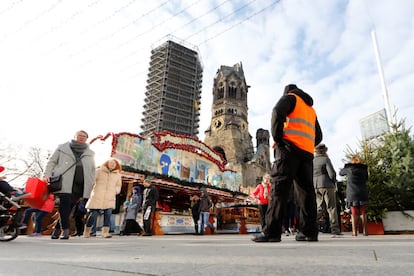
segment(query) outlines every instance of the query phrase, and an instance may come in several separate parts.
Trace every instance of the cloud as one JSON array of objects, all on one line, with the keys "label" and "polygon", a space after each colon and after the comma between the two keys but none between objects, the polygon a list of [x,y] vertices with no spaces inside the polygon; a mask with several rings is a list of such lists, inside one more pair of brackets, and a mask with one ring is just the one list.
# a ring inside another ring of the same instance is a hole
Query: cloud
[{"label": "cloud", "polygon": [[324,132],[324,139],[335,167],[340,168],[347,145],[355,149],[361,136],[359,126],[360,119],[381,109],[385,106],[371,35],[371,31],[375,29],[389,98],[392,106],[398,108],[398,116],[406,119],[407,127],[414,124],[413,111],[414,61],[414,10],[410,0],[382,1],[367,0],[359,1],[324,0],[310,1],[301,0],[279,1],[260,0],[252,1],[153,1],[146,3],[139,1],[50,1],[33,4],[30,0],[10,4],[5,1],[0,3],[0,43],[1,48],[0,61],[2,113],[7,119],[3,120],[0,135],[3,140],[19,143],[38,145],[53,149],[59,144],[72,138],[74,132],[80,128],[88,130],[91,136],[113,132],[125,131],[139,133],[141,122],[150,54],[152,49],[166,41],[166,35],[171,34],[184,42],[197,47],[204,66],[200,126],[201,140],[211,121],[212,83],[216,72],[222,64],[230,66],[242,61],[247,82],[251,87],[248,94],[249,114],[249,129],[255,143],[255,133],[258,128],[270,129],[271,111],[287,83],[296,83],[314,98],[316,110]]}]

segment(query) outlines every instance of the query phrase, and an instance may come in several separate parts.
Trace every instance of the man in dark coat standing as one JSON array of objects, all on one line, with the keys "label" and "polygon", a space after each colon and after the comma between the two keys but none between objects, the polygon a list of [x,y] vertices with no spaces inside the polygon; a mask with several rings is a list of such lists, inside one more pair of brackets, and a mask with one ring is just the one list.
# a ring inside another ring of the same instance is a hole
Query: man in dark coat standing
[{"label": "man in dark coat standing", "polygon": [[144,187],[145,187],[142,207],[143,211],[143,220],[144,232],[143,236],[151,236],[152,234],[152,217],[155,212],[156,208],[156,203],[159,197],[158,189],[154,186],[152,185],[150,180],[146,179],[145,179],[143,183]]},{"label": "man in dark coat standing", "polygon": [[317,221],[319,222],[322,217],[325,210],[327,211],[329,218],[330,232],[335,235],[341,235],[339,222],[337,208],[337,201],[336,174],[331,161],[327,154],[328,148],[325,144],[321,143],[315,147],[315,156],[313,162],[314,169],[313,173],[313,177],[316,196],[317,208]]},{"label": "man in dark coat standing", "polygon": [[271,172],[271,195],[266,217],[266,225],[261,233],[251,238],[255,242],[281,242],[283,215],[291,186],[294,185],[295,196],[297,205],[299,212],[299,228],[301,231],[296,236],[296,241],[318,241],[318,236],[317,217],[315,193],[313,183],[313,157],[315,144],[319,144],[322,139],[322,132],[313,107],[313,98],[293,84],[285,86],[284,94],[277,103],[272,112],[271,127],[272,136],[274,140],[274,161]]}]

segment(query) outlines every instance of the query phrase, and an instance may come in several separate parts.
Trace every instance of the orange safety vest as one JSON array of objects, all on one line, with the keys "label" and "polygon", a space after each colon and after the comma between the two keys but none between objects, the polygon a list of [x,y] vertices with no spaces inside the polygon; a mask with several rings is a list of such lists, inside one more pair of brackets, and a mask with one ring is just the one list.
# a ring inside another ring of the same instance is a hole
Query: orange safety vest
[{"label": "orange safety vest", "polygon": [[305,103],[302,98],[292,93],[288,93],[288,95],[293,95],[296,99],[296,105],[292,113],[287,116],[287,120],[284,125],[284,131],[283,138],[291,142],[298,147],[314,155],[316,113],[313,108]]}]

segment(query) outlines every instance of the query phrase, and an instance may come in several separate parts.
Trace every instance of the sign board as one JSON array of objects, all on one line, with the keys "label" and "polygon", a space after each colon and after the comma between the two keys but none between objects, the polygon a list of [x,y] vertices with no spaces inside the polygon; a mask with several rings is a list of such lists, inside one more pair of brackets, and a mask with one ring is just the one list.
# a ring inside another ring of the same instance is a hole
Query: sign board
[{"label": "sign board", "polygon": [[368,140],[377,137],[381,135],[385,132],[389,132],[389,126],[385,109],[381,109],[381,110],[370,115],[360,120],[360,126],[363,139]]}]

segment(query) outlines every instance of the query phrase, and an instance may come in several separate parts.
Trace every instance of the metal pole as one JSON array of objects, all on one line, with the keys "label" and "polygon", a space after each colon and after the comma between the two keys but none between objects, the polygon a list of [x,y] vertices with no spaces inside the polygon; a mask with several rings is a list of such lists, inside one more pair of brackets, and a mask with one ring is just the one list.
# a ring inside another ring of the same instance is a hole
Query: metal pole
[{"label": "metal pole", "polygon": [[[384,75],[383,69],[381,64],[381,60],[379,50],[377,43],[376,34],[375,30],[374,29],[371,33],[377,63],[383,94],[384,99],[385,103],[385,107],[387,116],[387,122],[390,127],[394,122],[394,118],[393,116],[391,107],[387,90]],[[392,130],[391,126],[389,130]]]}]

